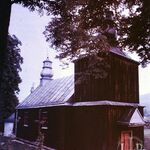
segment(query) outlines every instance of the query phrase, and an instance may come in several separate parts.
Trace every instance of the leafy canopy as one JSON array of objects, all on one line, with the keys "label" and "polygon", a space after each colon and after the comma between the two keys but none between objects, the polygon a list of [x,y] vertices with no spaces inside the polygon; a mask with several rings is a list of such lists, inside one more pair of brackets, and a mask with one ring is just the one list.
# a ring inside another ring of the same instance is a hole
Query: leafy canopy
[{"label": "leafy canopy", "polygon": [[19,89],[18,85],[21,81],[21,79],[19,75],[19,71],[21,71],[21,66],[19,66],[23,63],[23,59],[20,54],[20,50],[19,45],[21,45],[21,43],[17,38],[16,36],[10,36],[9,34],[8,39],[7,54],[7,58],[5,59],[4,66],[5,67],[2,78],[1,83],[1,95],[3,100],[4,98],[4,101],[0,101],[1,112],[1,117],[3,117],[3,119],[7,117],[13,112],[14,112],[15,108],[15,107],[18,103],[18,99],[16,95],[17,93],[18,95]]},{"label": "leafy canopy", "polygon": [[[59,52],[58,58],[68,58],[69,60],[73,60],[83,55],[89,54],[101,51],[106,51],[115,46],[120,46],[132,52],[136,52],[140,56],[142,64],[146,64],[150,62],[150,1],[148,0],[104,0],[106,1],[98,0],[52,0],[47,3],[45,9],[47,10],[48,14],[53,16],[48,24],[44,33],[48,42]],[[116,34],[113,29],[117,30],[117,37],[113,38]]]}]

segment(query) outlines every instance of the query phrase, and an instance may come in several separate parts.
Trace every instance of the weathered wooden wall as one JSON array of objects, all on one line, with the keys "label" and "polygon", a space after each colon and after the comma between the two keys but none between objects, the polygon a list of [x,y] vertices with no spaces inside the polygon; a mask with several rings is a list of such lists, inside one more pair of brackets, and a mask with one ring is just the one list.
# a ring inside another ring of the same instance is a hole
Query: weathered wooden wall
[{"label": "weathered wooden wall", "polygon": [[[17,120],[18,118],[17,129],[17,137],[19,137],[27,140],[34,141],[37,139],[38,131],[38,125],[37,120],[39,119],[38,116],[38,109],[24,109],[22,110],[18,110],[18,116]],[[29,123],[28,127],[24,126],[24,112],[28,112],[29,116]]]},{"label": "weathered wooden wall", "polygon": [[[62,106],[57,107],[43,108],[41,109],[48,112],[48,129],[40,129],[45,134],[45,138],[44,143],[45,145],[58,150],[116,150],[120,141],[121,131],[132,130],[133,132],[133,136],[137,137],[143,141],[143,127],[130,128],[126,126],[120,126],[117,122],[121,117],[125,111],[131,109],[131,107],[113,106],[79,106],[75,107],[71,106]],[[30,123],[28,127],[24,127],[21,119],[18,123],[18,132],[17,137],[33,141],[37,139],[38,128],[38,124],[34,122],[38,119],[38,109],[32,109],[30,110],[19,110],[19,117],[21,117],[24,111],[30,112]],[[142,108],[140,108],[141,112],[142,114]]]},{"label": "weathered wooden wall", "polygon": [[114,101],[138,103],[139,101],[139,95],[138,74],[138,63],[126,58],[120,56],[113,53],[110,53],[108,57],[106,60],[111,68],[108,71],[108,75],[106,78],[102,78],[96,79],[93,77],[91,77],[85,82],[78,83],[78,79],[79,80],[83,78],[80,78],[80,73],[84,72],[87,68],[88,64],[87,58],[84,58],[79,60],[75,62],[75,84],[76,82],[75,86],[75,97],[74,101],[90,101],[109,100]]}]

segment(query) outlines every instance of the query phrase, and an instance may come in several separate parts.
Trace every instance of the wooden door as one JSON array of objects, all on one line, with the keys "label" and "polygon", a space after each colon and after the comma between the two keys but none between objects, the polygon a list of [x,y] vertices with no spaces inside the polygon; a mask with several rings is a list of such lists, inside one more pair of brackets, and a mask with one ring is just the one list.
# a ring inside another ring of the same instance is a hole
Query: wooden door
[{"label": "wooden door", "polygon": [[124,131],[122,132],[121,133],[121,150],[132,150],[132,131]]}]

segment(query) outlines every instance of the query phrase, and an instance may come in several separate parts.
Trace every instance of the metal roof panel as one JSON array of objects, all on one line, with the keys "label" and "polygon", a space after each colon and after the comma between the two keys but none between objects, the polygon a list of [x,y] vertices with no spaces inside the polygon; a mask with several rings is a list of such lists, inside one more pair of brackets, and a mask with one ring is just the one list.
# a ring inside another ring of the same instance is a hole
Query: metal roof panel
[{"label": "metal roof panel", "polygon": [[71,76],[58,79],[52,80],[44,85],[42,86],[38,86],[25,100],[16,107],[17,109],[28,108],[34,108],[42,106],[49,106],[54,104],[57,105],[65,103],[70,99],[74,92],[74,77],[73,75]]}]

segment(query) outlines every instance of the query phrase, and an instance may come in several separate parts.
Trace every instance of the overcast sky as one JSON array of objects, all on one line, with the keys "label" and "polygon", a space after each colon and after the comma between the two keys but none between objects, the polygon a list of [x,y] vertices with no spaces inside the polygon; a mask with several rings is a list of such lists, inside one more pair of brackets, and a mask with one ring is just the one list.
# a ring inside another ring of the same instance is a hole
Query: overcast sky
[{"label": "overcast sky", "polygon": [[[22,66],[22,71],[20,75],[22,79],[22,84],[21,82],[20,87],[19,100],[22,101],[25,97],[29,95],[31,86],[32,86],[34,82],[34,87],[38,86],[40,79],[40,73],[42,69],[42,63],[46,58],[48,52],[49,57],[52,61],[53,62],[53,66],[54,78],[57,78],[70,75],[71,74],[73,74],[73,65],[72,65],[67,69],[63,70],[59,65],[60,64],[58,60],[54,59],[55,58],[55,54],[54,50],[50,49],[47,42],[45,40],[45,36],[44,38],[43,32],[50,19],[49,17],[45,16],[40,17],[37,13],[38,12],[31,12],[27,9],[19,5],[13,5],[12,10],[10,25],[9,32],[10,30],[10,34],[15,34],[19,39],[22,43],[21,50],[21,54],[24,59],[24,62]],[[139,73],[140,94],[150,93],[150,65],[149,67],[142,69],[140,66]]]}]

